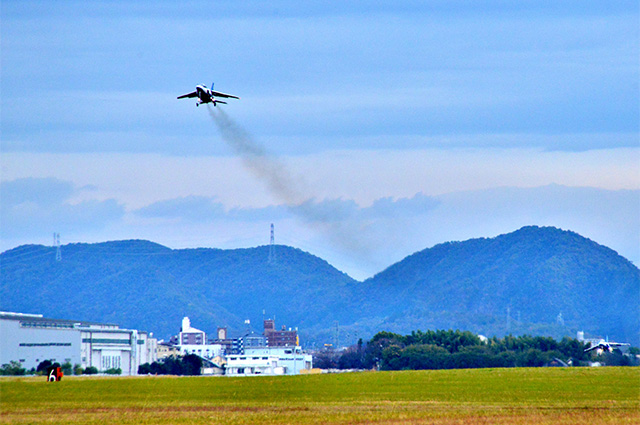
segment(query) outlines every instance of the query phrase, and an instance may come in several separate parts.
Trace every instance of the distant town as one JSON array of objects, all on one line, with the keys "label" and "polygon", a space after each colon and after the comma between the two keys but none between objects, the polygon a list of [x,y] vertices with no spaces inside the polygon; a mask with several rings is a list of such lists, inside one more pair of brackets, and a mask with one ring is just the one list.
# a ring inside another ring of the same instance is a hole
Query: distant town
[{"label": "distant town", "polygon": [[26,370],[36,369],[44,360],[72,365],[83,370],[110,371],[124,375],[137,375],[143,365],[149,365],[167,358],[191,355],[200,359],[201,374],[232,375],[286,375],[308,373],[312,370],[312,356],[301,349],[297,330],[284,327],[277,329],[275,321],[271,319],[264,320],[264,330],[261,335],[247,327],[246,333],[236,338],[229,337],[226,327],[220,327],[213,337],[192,326],[188,317],[184,317],[178,333],[168,341],[158,340],[149,332],[121,328],[117,325],[111,324],[46,318],[41,315],[3,312],[0,315],[0,364],[10,364],[16,362]]},{"label": "distant town", "polygon": [[277,327],[274,319],[264,319],[262,334],[253,330],[249,322],[245,321],[246,329],[239,337],[231,338],[226,327],[219,327],[213,336],[193,326],[188,316],[183,318],[178,333],[166,341],[154,338],[152,333],[133,329],[124,329],[114,324],[46,318],[39,314],[0,312],[0,362],[3,374],[39,373],[56,364],[67,374],[115,374],[119,375],[184,374],[239,376],[262,375],[295,375],[339,370],[386,369],[435,369],[497,367],[640,365],[640,350],[625,343],[612,342],[601,338],[585,338],[584,332],[578,332],[577,339],[565,338],[558,343],[550,337],[508,336],[503,339],[489,338],[466,331],[418,331],[406,336],[380,331],[365,347],[361,339],[356,346],[337,350],[329,345],[313,352],[302,349],[297,328]]}]

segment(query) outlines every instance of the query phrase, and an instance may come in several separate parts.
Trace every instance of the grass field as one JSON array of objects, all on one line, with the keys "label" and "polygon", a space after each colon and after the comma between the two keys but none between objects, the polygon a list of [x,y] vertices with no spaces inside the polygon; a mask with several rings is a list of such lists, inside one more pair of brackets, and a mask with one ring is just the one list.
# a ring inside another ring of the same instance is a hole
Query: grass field
[{"label": "grass field", "polygon": [[60,383],[46,383],[44,377],[14,378],[0,378],[0,423],[57,423],[192,424],[351,424],[362,423],[407,424],[427,423],[440,424],[640,424],[640,368],[592,368],[480,369],[466,370],[380,372],[322,375],[234,378],[222,377],[65,377]]}]

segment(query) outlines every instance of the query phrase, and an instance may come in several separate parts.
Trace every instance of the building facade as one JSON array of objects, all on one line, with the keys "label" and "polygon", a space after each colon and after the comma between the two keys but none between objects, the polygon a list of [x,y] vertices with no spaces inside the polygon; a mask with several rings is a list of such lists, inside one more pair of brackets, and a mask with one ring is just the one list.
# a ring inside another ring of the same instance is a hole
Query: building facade
[{"label": "building facade", "polygon": [[205,332],[195,328],[191,327],[190,320],[188,317],[183,317],[182,324],[178,340],[180,345],[205,345],[207,341]]},{"label": "building facade", "polygon": [[195,354],[205,359],[210,360],[223,354],[224,352],[224,345],[216,343],[212,344],[208,342],[207,337],[205,332],[192,327],[188,317],[183,317],[181,329],[177,339],[177,347],[181,355]]},{"label": "building facade", "polygon": [[178,346],[174,345],[164,342],[157,342],[157,359],[160,360],[172,356],[176,357],[180,355],[180,349]]},{"label": "building facade", "polygon": [[291,375],[300,374],[302,370],[312,370],[312,356],[302,351],[301,347],[262,347],[245,349],[243,354],[236,354],[227,356],[226,375],[233,376],[262,375]]},{"label": "building facade", "polygon": [[41,315],[0,312],[0,365],[18,360],[24,369],[36,368],[41,361],[48,360],[61,363],[79,364],[83,369],[91,366],[96,367],[98,371],[105,371],[109,369],[121,369],[123,375],[136,375],[139,364],[156,361],[156,340],[145,332],[127,329],[120,329],[119,325],[45,318]]},{"label": "building facade", "polygon": [[284,325],[281,330],[277,330],[275,326],[275,320],[269,319],[264,321],[264,335],[267,339],[267,345],[270,347],[294,347],[299,345],[297,331],[290,329],[288,331]]}]

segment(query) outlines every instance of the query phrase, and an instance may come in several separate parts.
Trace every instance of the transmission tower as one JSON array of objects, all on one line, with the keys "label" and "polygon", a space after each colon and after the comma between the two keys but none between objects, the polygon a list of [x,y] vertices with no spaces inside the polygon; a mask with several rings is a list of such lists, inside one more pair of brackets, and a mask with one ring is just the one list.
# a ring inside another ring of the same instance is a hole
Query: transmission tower
[{"label": "transmission tower", "polygon": [[270,229],[270,239],[269,254],[268,263],[271,264],[275,263],[276,259],[275,250],[275,244],[274,229],[274,225],[272,222]]},{"label": "transmission tower", "polygon": [[58,233],[54,233],[53,235],[54,241],[54,245],[56,248],[56,261],[59,262],[61,261],[61,255],[60,238],[60,234]]}]

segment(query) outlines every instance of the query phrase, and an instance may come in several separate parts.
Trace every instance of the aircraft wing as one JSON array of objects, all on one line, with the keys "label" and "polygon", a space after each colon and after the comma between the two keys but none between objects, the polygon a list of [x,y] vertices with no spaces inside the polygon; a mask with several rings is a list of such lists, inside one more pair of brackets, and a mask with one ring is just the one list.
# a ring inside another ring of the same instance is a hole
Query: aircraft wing
[{"label": "aircraft wing", "polygon": [[614,347],[623,346],[627,346],[631,344],[627,343],[622,343],[612,342],[607,343],[611,346],[616,346]]},{"label": "aircraft wing", "polygon": [[197,92],[195,91],[184,95],[178,96],[177,99],[188,98],[192,98],[197,97]]},{"label": "aircraft wing", "polygon": [[212,95],[216,97],[222,97],[229,98],[240,99],[240,98],[234,95],[222,93],[223,92],[211,91]]},{"label": "aircraft wing", "polygon": [[595,345],[597,346],[592,346],[584,350],[585,353],[593,350],[601,348],[601,345]]}]

